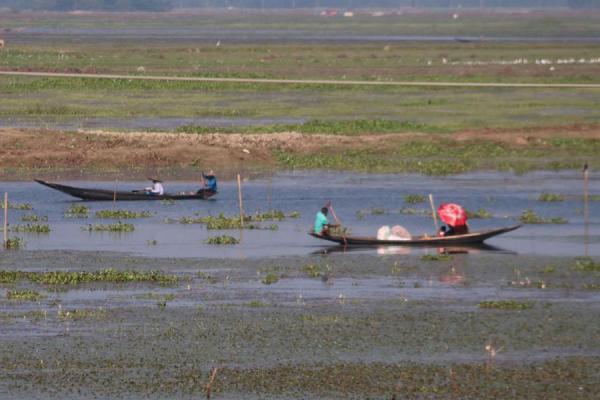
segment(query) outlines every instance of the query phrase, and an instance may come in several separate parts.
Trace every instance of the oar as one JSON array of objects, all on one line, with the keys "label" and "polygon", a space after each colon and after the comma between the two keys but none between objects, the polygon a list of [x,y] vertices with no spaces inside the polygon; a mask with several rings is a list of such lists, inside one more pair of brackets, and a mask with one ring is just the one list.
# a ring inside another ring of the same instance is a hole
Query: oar
[{"label": "oar", "polygon": [[[331,201],[328,201],[327,206],[331,212],[333,217],[336,222],[336,224],[340,226],[341,229],[342,227],[342,225],[335,212],[331,203]],[[347,246],[347,239],[346,237],[345,230],[342,229],[342,234],[344,241],[344,245]]]},{"label": "oar", "polygon": [[432,215],[434,222],[436,231],[436,235],[439,229],[437,219],[434,203],[433,196],[432,194],[429,194],[429,198],[430,204],[432,211]]}]

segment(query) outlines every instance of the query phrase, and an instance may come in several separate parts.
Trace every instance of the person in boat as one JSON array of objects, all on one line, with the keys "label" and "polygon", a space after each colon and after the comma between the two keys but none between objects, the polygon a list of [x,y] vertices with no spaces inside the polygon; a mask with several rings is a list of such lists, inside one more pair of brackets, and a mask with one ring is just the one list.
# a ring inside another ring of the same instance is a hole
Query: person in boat
[{"label": "person in boat", "polygon": [[328,207],[323,207],[316,215],[314,226],[314,233],[320,235],[325,236],[329,236],[329,230],[332,225],[329,222],[327,217],[328,211]]},{"label": "person in boat", "polygon": [[213,192],[217,192],[217,180],[213,170],[210,170],[206,175],[203,171],[202,174],[202,183],[203,187],[197,192],[199,193],[205,190],[209,190]]},{"label": "person in boat", "polygon": [[161,180],[153,178],[149,178],[152,182],[152,186],[150,187],[145,188],[146,192],[151,195],[163,195],[164,193],[164,188]]}]

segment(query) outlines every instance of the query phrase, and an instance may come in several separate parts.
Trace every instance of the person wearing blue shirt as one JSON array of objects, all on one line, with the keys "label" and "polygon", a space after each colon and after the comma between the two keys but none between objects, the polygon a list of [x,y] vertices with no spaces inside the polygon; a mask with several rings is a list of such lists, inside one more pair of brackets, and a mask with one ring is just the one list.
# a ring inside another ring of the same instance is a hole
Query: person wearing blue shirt
[{"label": "person wearing blue shirt", "polygon": [[209,191],[217,192],[217,180],[213,170],[210,170],[206,175],[203,171],[202,173],[203,187],[199,191],[206,189],[211,190]]},{"label": "person wearing blue shirt", "polygon": [[316,215],[314,227],[314,233],[320,235],[329,235],[329,229],[330,225],[327,217],[328,211],[327,207],[323,207]]}]

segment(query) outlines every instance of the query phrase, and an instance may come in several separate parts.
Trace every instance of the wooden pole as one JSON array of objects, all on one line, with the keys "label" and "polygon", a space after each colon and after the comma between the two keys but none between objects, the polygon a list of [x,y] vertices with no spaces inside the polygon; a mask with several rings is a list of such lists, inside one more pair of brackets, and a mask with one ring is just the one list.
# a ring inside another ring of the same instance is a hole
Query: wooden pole
[{"label": "wooden pole", "polygon": [[589,196],[589,190],[588,175],[589,175],[587,162],[583,167],[584,190],[584,194],[583,198],[584,202],[584,236],[585,256],[588,256],[589,252],[589,208],[588,204]]},{"label": "wooden pole", "polygon": [[240,174],[237,175],[238,193],[239,202],[240,214],[240,219],[241,225],[243,228],[244,224],[244,218],[243,203],[242,194],[241,183],[241,179]]},{"label": "wooden pole", "polygon": [[113,194],[113,209],[117,208],[116,207],[116,198],[117,184],[117,180],[115,180],[115,182]]},{"label": "wooden pole", "polygon": [[8,240],[8,194],[9,193],[5,192],[4,197],[4,224],[3,228],[4,238],[4,246],[5,250],[7,248]]},{"label": "wooden pole", "polygon": [[429,194],[429,200],[432,212],[432,216],[434,221],[436,231],[436,235],[439,229],[438,223],[437,221],[437,217],[434,204],[433,195],[431,194]]}]

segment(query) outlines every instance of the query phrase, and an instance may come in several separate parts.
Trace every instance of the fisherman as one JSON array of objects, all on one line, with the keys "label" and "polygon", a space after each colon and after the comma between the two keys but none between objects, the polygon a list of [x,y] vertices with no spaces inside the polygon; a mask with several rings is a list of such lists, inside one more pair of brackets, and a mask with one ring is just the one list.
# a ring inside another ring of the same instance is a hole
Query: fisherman
[{"label": "fisherman", "polygon": [[148,194],[153,195],[163,195],[164,193],[164,189],[161,180],[153,178],[147,178],[152,181],[152,186],[150,187],[146,187],[145,189]]},{"label": "fisherman", "polygon": [[207,173],[209,174],[204,174],[206,173],[202,172],[202,181],[203,187],[197,192],[201,192],[205,189],[207,189],[213,192],[217,192],[217,180],[213,170],[212,169]]},{"label": "fisherman", "polygon": [[328,220],[327,216],[328,212],[328,207],[323,207],[316,215],[314,227],[314,233],[320,235],[325,236],[329,236],[329,229],[331,225]]}]

